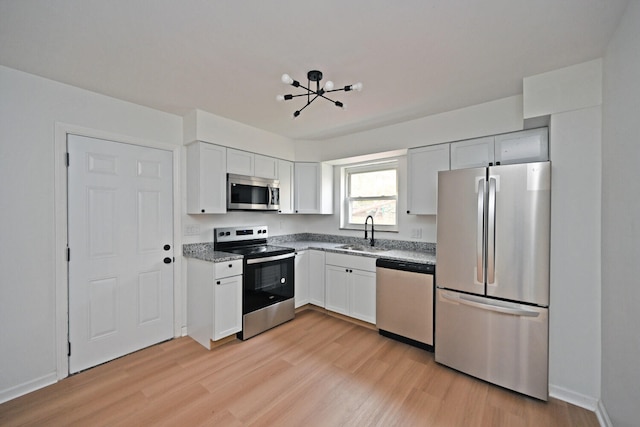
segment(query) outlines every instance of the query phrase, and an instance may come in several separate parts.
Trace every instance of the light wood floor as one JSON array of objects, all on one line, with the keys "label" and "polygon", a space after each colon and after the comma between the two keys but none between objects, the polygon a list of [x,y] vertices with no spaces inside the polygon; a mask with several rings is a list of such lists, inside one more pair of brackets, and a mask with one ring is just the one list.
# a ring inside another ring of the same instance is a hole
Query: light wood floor
[{"label": "light wood floor", "polygon": [[0,426],[25,425],[52,426],[61,425],[118,425],[315,426],[599,426],[595,413],[553,399],[545,403],[482,382],[435,363],[433,354],[380,336],[377,332],[313,310],[307,310],[297,314],[295,320],[244,342],[236,341],[208,351],[187,337],[165,342],[62,380],[56,384],[0,405]]}]

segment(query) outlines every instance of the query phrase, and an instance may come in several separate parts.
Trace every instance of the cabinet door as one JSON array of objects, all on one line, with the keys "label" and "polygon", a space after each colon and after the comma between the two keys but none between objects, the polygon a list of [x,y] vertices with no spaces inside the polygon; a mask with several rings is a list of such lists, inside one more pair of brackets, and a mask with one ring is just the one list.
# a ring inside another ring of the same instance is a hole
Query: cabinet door
[{"label": "cabinet door", "polygon": [[320,174],[319,167],[319,163],[308,163],[296,162],[294,168],[294,189],[295,193],[294,202],[296,213],[318,213],[320,208],[319,204],[320,198],[319,178]]},{"label": "cabinet door", "polygon": [[349,306],[350,316],[374,324],[376,323],[376,273],[359,270],[353,270],[349,273],[350,279],[350,285]]},{"label": "cabinet door", "polygon": [[294,292],[295,308],[296,308],[309,303],[309,253],[306,251],[302,251],[296,252],[294,272],[295,272],[294,283],[295,288]]},{"label": "cabinet door", "polygon": [[187,145],[187,213],[191,214],[208,213],[226,213],[226,148],[198,141]]},{"label": "cabinet door", "polygon": [[308,251],[309,261],[309,276],[308,276],[310,292],[310,303],[320,307],[325,308],[325,251],[310,250]]},{"label": "cabinet door", "polygon": [[480,167],[486,167],[494,164],[494,136],[486,137],[461,141],[451,143],[451,170]]},{"label": "cabinet door", "polygon": [[524,131],[495,136],[495,156],[496,164],[506,165],[507,164],[546,161],[549,159],[548,146],[548,128],[538,128]]},{"label": "cabinet door", "polygon": [[271,157],[255,154],[254,157],[254,176],[263,178],[272,179],[278,179],[278,159]]},{"label": "cabinet door", "polygon": [[227,173],[238,174],[242,175],[253,176],[255,171],[254,158],[255,158],[254,154],[249,152],[228,148],[227,151],[227,167],[226,169]]},{"label": "cabinet door", "polygon": [[325,269],[325,279],[326,301],[325,308],[332,311],[349,316],[349,288],[348,284],[349,274],[349,268],[327,265]]},{"label": "cabinet door", "polygon": [[278,160],[278,177],[280,184],[280,206],[279,213],[286,214],[294,213],[294,207],[293,203],[294,197],[294,166],[293,162],[282,160]]},{"label": "cabinet door", "polygon": [[438,172],[442,170],[449,170],[450,153],[449,152],[449,144],[441,144],[437,145],[412,149],[408,150],[408,175],[407,198],[407,214],[418,214],[435,215],[437,211],[437,188]]},{"label": "cabinet door", "polygon": [[222,279],[216,280],[214,287],[214,315],[213,313],[214,332],[213,341],[229,336],[242,330],[242,276],[233,276]]},{"label": "cabinet door", "polygon": [[304,214],[333,214],[333,169],[331,165],[312,162],[296,162],[294,166],[294,199],[295,213]]}]

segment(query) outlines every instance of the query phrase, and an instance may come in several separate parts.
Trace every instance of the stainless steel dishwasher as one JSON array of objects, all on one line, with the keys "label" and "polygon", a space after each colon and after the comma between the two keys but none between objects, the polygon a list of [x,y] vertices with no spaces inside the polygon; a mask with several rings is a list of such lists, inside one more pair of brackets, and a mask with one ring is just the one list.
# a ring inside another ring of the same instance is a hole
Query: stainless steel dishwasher
[{"label": "stainless steel dishwasher", "polygon": [[433,352],[434,340],[434,283],[435,265],[408,262],[383,258],[379,258],[376,262],[376,324],[380,334]]}]

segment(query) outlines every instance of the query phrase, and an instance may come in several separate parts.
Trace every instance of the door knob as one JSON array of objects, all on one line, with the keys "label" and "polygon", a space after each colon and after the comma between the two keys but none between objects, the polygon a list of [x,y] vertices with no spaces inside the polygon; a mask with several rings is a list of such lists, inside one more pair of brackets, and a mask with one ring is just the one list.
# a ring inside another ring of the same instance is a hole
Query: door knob
[{"label": "door knob", "polygon": [[168,264],[172,262],[172,259],[169,257],[165,257],[163,261],[166,264]]}]

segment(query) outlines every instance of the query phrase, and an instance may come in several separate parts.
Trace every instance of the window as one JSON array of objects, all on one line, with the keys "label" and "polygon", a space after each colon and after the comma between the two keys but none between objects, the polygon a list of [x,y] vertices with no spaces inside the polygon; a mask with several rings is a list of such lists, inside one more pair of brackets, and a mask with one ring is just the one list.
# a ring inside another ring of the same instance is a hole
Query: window
[{"label": "window", "polygon": [[342,212],[342,222],[343,228],[350,228],[361,229],[368,215],[373,216],[376,229],[391,231],[397,231],[398,218],[397,214],[398,194],[397,178],[398,174],[398,165],[396,161],[382,163],[362,165],[343,168],[344,186],[344,202]]}]

